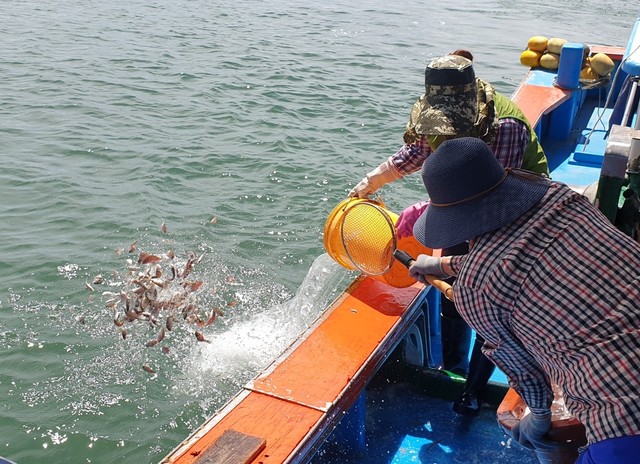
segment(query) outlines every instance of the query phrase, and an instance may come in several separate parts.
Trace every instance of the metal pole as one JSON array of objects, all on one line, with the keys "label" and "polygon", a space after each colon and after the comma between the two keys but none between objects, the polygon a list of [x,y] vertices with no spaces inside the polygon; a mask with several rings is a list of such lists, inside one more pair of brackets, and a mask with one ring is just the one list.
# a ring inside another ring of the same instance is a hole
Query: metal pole
[{"label": "metal pole", "polygon": [[[638,81],[634,79],[629,95],[621,123],[622,126],[628,126],[629,120],[630,115],[632,110],[632,105],[635,99],[635,95],[638,87]],[[636,118],[636,125],[635,129],[638,129],[639,118]]]}]

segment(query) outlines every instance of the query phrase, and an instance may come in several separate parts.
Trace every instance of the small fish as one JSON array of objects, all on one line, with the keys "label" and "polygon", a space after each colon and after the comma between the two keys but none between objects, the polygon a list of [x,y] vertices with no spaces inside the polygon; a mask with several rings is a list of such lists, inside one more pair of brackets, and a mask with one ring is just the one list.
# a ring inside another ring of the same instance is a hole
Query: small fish
[{"label": "small fish", "polygon": [[145,345],[147,347],[152,347],[158,344],[158,340],[156,339],[152,339],[148,341],[147,341]]},{"label": "small fish", "polygon": [[95,290],[89,283],[85,281],[85,286],[89,291],[94,292]]},{"label": "small fish", "polygon": [[85,323],[85,317],[82,315],[78,316],[76,316],[75,320],[80,324],[84,325]]},{"label": "small fish", "polygon": [[171,315],[167,317],[166,322],[166,326],[167,330],[172,331],[173,329],[174,324],[174,320],[173,315]]},{"label": "small fish", "polygon": [[197,291],[203,284],[203,282],[201,281],[191,282],[193,281],[186,281],[182,283],[182,286],[185,290],[193,292]]},{"label": "small fish", "polygon": [[161,349],[164,354],[169,354],[170,350],[170,348],[166,346],[163,346],[162,349]]},{"label": "small fish", "polygon": [[128,252],[130,253],[134,253],[136,250],[137,244],[137,240],[130,245]]},{"label": "small fish", "polygon": [[227,302],[227,306],[232,307],[234,307],[238,304],[237,301],[234,300]]},{"label": "small fish", "polygon": [[205,324],[205,326],[209,326],[210,325],[214,322],[216,318],[216,314],[215,310],[213,310],[210,315],[208,319]]},{"label": "small fish", "polygon": [[206,339],[202,333],[203,332],[197,331],[195,331],[195,337],[196,337],[198,341],[202,342],[211,343],[210,341]]},{"label": "small fish", "polygon": [[216,224],[218,220],[217,217],[216,218],[215,216],[211,218],[210,223],[212,224]]},{"label": "small fish", "polygon": [[156,371],[152,368],[146,365],[142,365],[142,369],[146,372],[152,374],[156,373]]},{"label": "small fish", "polygon": [[104,283],[104,277],[101,275],[96,275],[93,279],[92,283],[98,285]]},{"label": "small fish", "polygon": [[160,331],[156,339],[158,343],[162,341],[165,337],[165,329],[163,326]]},{"label": "small fish", "polygon": [[138,263],[139,264],[144,264],[153,263],[161,261],[161,258],[155,255],[150,254],[145,252],[141,252],[139,256]]},{"label": "small fish", "polygon": [[166,234],[167,232],[167,226],[165,222],[163,222],[161,226],[161,231]]},{"label": "small fish", "polygon": [[121,335],[123,339],[126,339],[127,337],[127,331],[123,329],[121,331]]}]

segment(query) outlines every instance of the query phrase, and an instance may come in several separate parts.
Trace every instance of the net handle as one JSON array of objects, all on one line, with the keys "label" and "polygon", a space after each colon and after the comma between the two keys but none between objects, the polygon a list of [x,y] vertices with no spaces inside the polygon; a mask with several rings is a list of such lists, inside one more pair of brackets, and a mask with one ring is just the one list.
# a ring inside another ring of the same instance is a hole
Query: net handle
[{"label": "net handle", "polygon": [[[425,280],[431,285],[441,292],[447,299],[453,302],[454,295],[452,286],[446,282],[433,275],[425,275]],[[394,249],[393,256],[406,267],[408,268],[412,265],[415,260],[407,253],[398,249]]]}]

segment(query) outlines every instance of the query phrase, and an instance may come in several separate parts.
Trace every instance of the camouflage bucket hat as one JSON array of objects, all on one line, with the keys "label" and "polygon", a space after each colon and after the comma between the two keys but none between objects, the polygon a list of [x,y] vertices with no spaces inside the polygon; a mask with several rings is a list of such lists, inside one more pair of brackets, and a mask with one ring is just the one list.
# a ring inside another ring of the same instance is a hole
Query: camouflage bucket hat
[{"label": "camouflage bucket hat", "polygon": [[452,135],[461,136],[470,135],[477,116],[477,87],[475,75],[471,61],[461,56],[453,55],[448,55],[432,60],[427,66],[425,72],[425,93],[419,101],[419,112],[415,120],[415,130],[418,134],[427,135]]}]

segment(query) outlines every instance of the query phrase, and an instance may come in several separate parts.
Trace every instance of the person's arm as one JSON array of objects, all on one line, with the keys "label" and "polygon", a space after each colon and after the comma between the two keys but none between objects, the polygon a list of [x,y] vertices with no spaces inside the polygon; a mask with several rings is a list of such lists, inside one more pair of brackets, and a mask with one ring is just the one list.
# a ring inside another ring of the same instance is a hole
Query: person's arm
[{"label": "person's arm", "polygon": [[467,322],[486,340],[482,350],[488,358],[502,370],[509,379],[509,384],[523,399],[533,413],[541,415],[548,413],[554,397],[550,382],[548,377],[540,365],[520,340],[512,327],[509,313],[499,308],[495,308],[487,299],[484,294],[467,288],[458,288],[457,292],[465,292],[464,301],[473,301],[473,314],[463,314]]},{"label": "person's arm", "polygon": [[489,145],[501,165],[506,168],[521,168],[523,163],[525,151],[530,141],[530,135],[528,127],[522,121],[512,118],[504,118],[499,120],[499,128],[494,142]]},{"label": "person's arm", "polygon": [[422,283],[427,283],[425,276],[430,275],[437,277],[441,279],[446,279],[456,275],[461,264],[456,264],[463,262],[466,255],[438,257],[422,254],[417,256],[413,263],[409,268],[409,272],[412,278]]},{"label": "person's arm", "polygon": [[404,209],[399,216],[395,225],[397,238],[400,239],[414,235],[413,234],[413,226],[420,216],[424,213],[430,202],[426,200],[424,201],[418,202]]},{"label": "person's arm", "polygon": [[350,197],[366,198],[388,183],[392,182],[409,174],[420,170],[425,159],[431,151],[425,137],[421,137],[418,142],[411,144],[405,144],[393,155],[375,169],[369,172],[349,193]]},{"label": "person's arm", "polygon": [[399,173],[400,172],[403,176],[409,174],[420,171],[426,159],[432,152],[430,145],[428,144],[426,136],[421,136],[414,142],[409,144],[405,143],[402,148],[389,158]]},{"label": "person's arm", "polygon": [[507,326],[499,326],[501,339],[496,345],[486,340],[482,352],[507,375],[511,387],[522,397],[531,411],[510,430],[504,431],[524,447],[535,450],[538,456],[545,456],[557,446],[545,436],[551,427],[552,417],[551,406],[554,397],[550,382],[546,374],[524,346]]},{"label": "person's arm", "polygon": [[368,198],[368,196],[374,193],[381,187],[402,177],[404,175],[396,169],[392,161],[392,156],[373,170],[366,174],[366,175],[349,193],[349,197]]},{"label": "person's arm", "polygon": [[451,276],[457,276],[461,269],[468,255],[455,255],[453,256],[447,256],[443,258],[444,262],[443,265],[443,269]]}]

